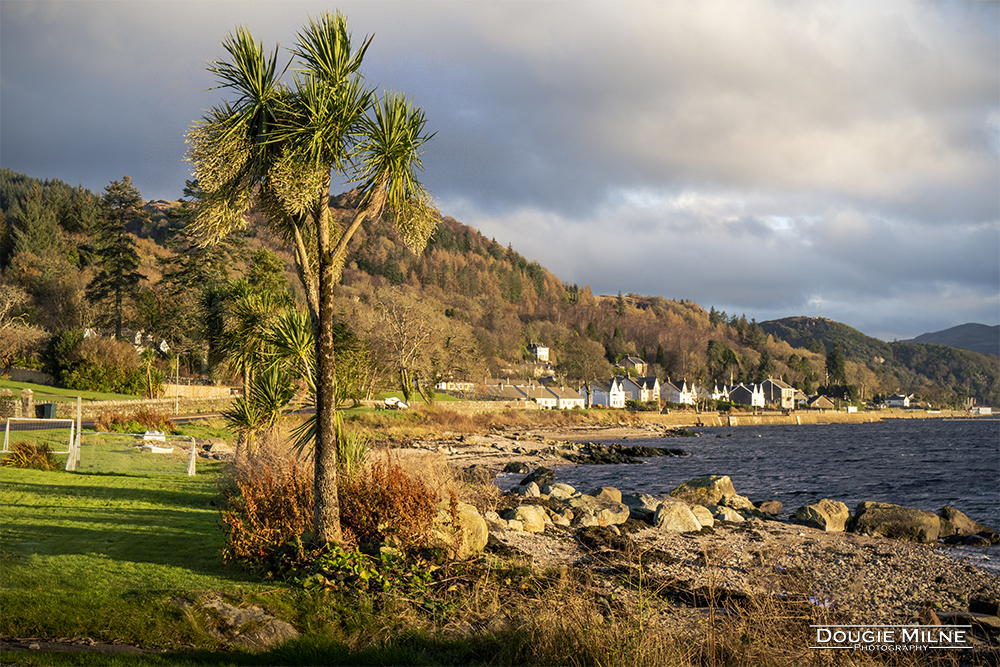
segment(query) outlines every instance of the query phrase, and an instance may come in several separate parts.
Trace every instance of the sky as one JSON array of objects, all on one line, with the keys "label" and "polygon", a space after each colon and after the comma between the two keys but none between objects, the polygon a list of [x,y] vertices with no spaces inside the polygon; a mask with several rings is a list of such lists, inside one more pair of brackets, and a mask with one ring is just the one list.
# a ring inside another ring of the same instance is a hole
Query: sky
[{"label": "sky", "polygon": [[190,124],[224,99],[206,66],[225,57],[220,40],[243,25],[269,49],[280,45],[283,59],[308,18],[340,8],[356,41],[374,35],[362,68],[369,85],[406,94],[426,112],[428,130],[436,133],[423,155],[422,179],[441,211],[540,263],[568,284],[589,285],[595,294],[633,293],[688,300],[760,321],[800,315],[828,317],[884,340],[903,340],[965,323],[1000,324],[1000,2],[671,1],[370,0],[359,2],[176,0],[92,1],[0,0],[0,166],[38,178],[55,178],[96,191],[128,174],[146,199],[178,200],[191,171],[183,138]]}]

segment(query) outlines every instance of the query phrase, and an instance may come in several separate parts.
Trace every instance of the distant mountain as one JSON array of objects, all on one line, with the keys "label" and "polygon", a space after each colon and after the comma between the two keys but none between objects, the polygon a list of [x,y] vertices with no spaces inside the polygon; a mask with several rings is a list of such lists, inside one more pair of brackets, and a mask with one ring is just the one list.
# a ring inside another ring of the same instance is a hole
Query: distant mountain
[{"label": "distant mountain", "polygon": [[[802,347],[821,354],[832,349],[835,342],[840,342],[847,360],[864,365],[879,377],[884,387],[898,387],[902,390],[933,394],[935,387],[963,395],[974,396],[987,405],[1000,404],[1000,357],[957,347],[925,342],[900,341],[889,343],[866,335],[850,326],[823,318],[792,317],[759,323],[764,332],[795,347]],[[983,327],[995,331],[996,327]]]},{"label": "distant mountain", "polygon": [[923,334],[905,342],[916,343],[928,343],[948,346],[988,354],[1000,356],[1000,325],[990,326],[974,323],[968,323],[941,331]]}]

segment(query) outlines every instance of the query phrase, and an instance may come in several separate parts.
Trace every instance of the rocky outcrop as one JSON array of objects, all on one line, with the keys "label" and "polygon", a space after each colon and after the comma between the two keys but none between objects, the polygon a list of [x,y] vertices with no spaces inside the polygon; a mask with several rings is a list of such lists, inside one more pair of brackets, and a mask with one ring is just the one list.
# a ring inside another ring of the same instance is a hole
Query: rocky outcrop
[{"label": "rocky outcrop", "polygon": [[683,501],[691,505],[700,505],[705,506],[722,505],[735,509],[753,509],[753,505],[747,497],[737,495],[729,476],[723,475],[714,475],[690,480],[681,484],[670,491],[670,496]]},{"label": "rocky outcrop", "polygon": [[[237,646],[257,651],[264,651],[275,647],[291,639],[299,637],[300,633],[290,624],[266,613],[259,607],[253,606],[245,608],[237,607],[216,598],[194,607],[204,613],[207,619],[205,630],[211,635],[231,646]],[[178,600],[173,603],[180,608],[187,609],[192,607],[189,602]]]},{"label": "rocky outcrop", "polygon": [[829,532],[844,532],[850,517],[849,509],[844,503],[827,499],[821,499],[820,501],[800,507],[794,513],[792,518],[793,522],[812,527]]},{"label": "rocky outcrop", "polygon": [[850,525],[850,531],[862,534],[916,542],[931,543],[936,542],[940,533],[941,522],[937,515],[923,510],[885,503],[863,501],[857,506],[854,517]]},{"label": "rocky outcrop", "polygon": [[683,457],[690,456],[690,453],[680,449],[639,446],[629,446],[613,443],[608,445],[595,443],[586,443],[571,451],[558,451],[559,455],[566,460],[578,464],[633,464],[642,463],[641,459],[654,457],[667,456]]},{"label": "rocky outcrop", "polygon": [[947,543],[965,543],[969,537],[979,537],[990,543],[997,543],[997,535],[992,529],[971,519],[958,510],[952,507],[945,507],[937,512],[940,519],[940,531],[939,538],[944,538]]}]

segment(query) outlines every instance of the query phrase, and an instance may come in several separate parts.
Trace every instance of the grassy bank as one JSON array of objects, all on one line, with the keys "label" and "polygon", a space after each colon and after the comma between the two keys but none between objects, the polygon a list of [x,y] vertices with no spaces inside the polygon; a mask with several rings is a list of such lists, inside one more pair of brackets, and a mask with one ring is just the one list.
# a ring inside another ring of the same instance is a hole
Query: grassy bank
[{"label": "grassy bank", "polygon": [[[730,599],[712,587],[686,594],[677,582],[649,578],[657,554],[631,550],[627,541],[602,528],[589,529],[585,538],[562,530],[553,536],[584,542],[592,555],[586,565],[540,568],[522,553],[494,542],[483,555],[466,562],[448,562],[430,552],[393,566],[394,585],[385,590],[356,585],[308,588],[291,580],[258,581],[221,561],[222,535],[217,525],[219,464],[203,464],[197,478],[25,471],[0,467],[0,610],[0,632],[4,638],[80,638],[137,645],[144,654],[0,652],[0,663],[7,665],[606,665],[747,665],[836,664],[793,638],[807,636],[809,623],[835,621],[826,610],[791,598],[767,597]],[[304,636],[259,654],[228,647],[206,630],[206,618],[177,601],[194,605],[217,596],[241,607],[256,605],[294,625]],[[879,656],[878,664],[926,664],[927,656]],[[782,590],[797,590],[790,574],[782,574]],[[710,574],[718,566],[706,552],[704,566]]]},{"label": "grassy bank", "polygon": [[35,403],[75,401],[79,395],[85,401],[114,401],[137,400],[141,398],[137,395],[133,395],[65,389],[41,384],[11,381],[0,377],[0,390],[9,389],[15,396],[19,396],[22,389],[31,389]]}]

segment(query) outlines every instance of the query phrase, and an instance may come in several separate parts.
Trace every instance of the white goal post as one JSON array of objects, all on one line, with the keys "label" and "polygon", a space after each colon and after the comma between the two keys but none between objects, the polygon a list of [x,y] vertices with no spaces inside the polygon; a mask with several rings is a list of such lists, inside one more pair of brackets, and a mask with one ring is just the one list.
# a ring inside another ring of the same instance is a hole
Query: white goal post
[{"label": "white goal post", "polygon": [[74,470],[78,459],[77,426],[76,419],[54,419],[20,418],[7,418],[4,432],[3,447],[1,453],[11,453],[13,443],[21,440],[35,444],[47,444],[50,452],[54,454],[69,454],[65,470]]}]

